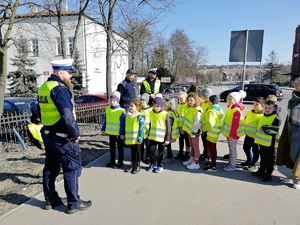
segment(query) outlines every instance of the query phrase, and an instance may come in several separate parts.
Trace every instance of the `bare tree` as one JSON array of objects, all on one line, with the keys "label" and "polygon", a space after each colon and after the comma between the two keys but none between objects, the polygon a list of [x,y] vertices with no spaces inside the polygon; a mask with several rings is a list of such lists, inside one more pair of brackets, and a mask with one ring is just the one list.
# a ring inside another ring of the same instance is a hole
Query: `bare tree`
[{"label": "bare tree", "polygon": [[20,4],[20,0],[12,1],[14,0],[9,0],[7,1],[1,1],[0,4],[0,115],[2,115],[3,108],[4,96],[6,86],[7,74],[7,52],[11,39],[11,37],[10,37],[16,15],[16,12]]},{"label": "bare tree", "polygon": [[268,53],[269,58],[265,59],[268,62],[265,65],[265,69],[267,70],[267,74],[268,74],[270,79],[270,83],[274,83],[277,79],[277,76],[280,75],[280,71],[282,70],[283,66],[282,64],[279,64],[279,59],[275,50],[271,50],[269,54]]}]

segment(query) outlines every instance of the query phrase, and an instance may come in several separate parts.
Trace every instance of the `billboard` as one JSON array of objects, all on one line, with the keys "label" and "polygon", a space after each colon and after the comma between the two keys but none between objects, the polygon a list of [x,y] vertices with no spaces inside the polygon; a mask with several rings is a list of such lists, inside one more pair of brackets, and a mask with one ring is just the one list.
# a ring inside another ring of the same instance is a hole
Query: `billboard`
[{"label": "billboard", "polygon": [[192,77],[186,77],[186,82],[191,83],[196,83],[197,81],[196,77],[194,76]]},{"label": "billboard", "polygon": [[[263,38],[264,30],[245,30],[241,31],[232,31],[231,34],[230,45],[230,49],[229,62],[261,62],[262,56]],[[245,60],[245,56],[246,54],[246,58]]]}]

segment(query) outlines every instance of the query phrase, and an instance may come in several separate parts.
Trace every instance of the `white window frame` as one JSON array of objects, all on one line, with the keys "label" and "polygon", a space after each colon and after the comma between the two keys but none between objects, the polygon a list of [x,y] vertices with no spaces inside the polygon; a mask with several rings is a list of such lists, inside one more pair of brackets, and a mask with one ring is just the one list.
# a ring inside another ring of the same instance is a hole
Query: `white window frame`
[{"label": "white window frame", "polygon": [[58,37],[56,39],[56,51],[57,55],[60,55],[58,56],[62,55],[62,48],[61,39],[62,38]]},{"label": "white window frame", "polygon": [[72,53],[74,50],[74,37],[69,37],[68,40],[68,55],[72,55]]},{"label": "white window frame", "polygon": [[39,54],[39,42],[37,38],[32,38],[31,41],[32,52],[32,56],[38,56]]}]

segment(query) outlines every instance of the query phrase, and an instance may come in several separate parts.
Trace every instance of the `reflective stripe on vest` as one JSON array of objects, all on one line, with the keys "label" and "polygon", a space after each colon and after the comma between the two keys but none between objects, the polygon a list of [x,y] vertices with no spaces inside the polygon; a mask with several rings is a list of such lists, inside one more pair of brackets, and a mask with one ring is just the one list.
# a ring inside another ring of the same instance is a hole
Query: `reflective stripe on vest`
[{"label": "reflective stripe on vest", "polygon": [[50,96],[51,90],[60,84],[56,81],[47,81],[42,84],[38,91],[38,100],[40,108],[41,116],[41,121],[43,125],[49,126],[55,124],[61,117],[59,112],[57,108],[52,100]]},{"label": "reflective stripe on vest", "polygon": [[128,146],[129,145],[137,144],[137,140],[139,128],[139,123],[137,118],[140,113],[136,113],[131,119],[129,116],[126,116],[125,129],[125,142]]},{"label": "reflective stripe on vest", "polygon": [[215,113],[217,120],[216,118],[216,122],[214,126],[209,130],[208,129],[207,136],[209,136],[217,139],[218,138],[221,131],[221,121],[218,116],[218,114],[215,109],[211,108],[209,109],[208,109],[206,113],[211,112]]},{"label": "reflective stripe on vest", "polygon": [[145,119],[144,123],[145,129],[144,135],[144,139],[148,138],[149,134],[150,122],[150,111],[152,111],[152,108],[148,107],[150,108],[144,109],[143,109],[139,112],[144,115],[145,115]]},{"label": "reflective stripe on vest", "polygon": [[239,108],[235,108],[233,109],[228,109],[225,116],[222,127],[221,128],[221,132],[225,137],[229,137],[230,135],[232,119],[233,119],[233,115],[237,110],[240,114],[240,117],[239,126],[237,130],[237,136],[240,137],[244,135],[245,135],[244,124],[244,122],[241,110]]},{"label": "reflective stripe on vest", "polygon": [[275,113],[274,115],[268,116],[269,117],[263,116],[260,120],[257,129],[257,131],[255,137],[254,143],[265,146],[269,147],[270,146],[271,146],[273,136],[265,134],[261,129],[262,126],[265,125],[272,125],[273,122],[276,117],[277,119],[277,115]]},{"label": "reflective stripe on vest", "polygon": [[152,93],[152,91],[150,85],[147,80],[145,80],[142,82],[145,88],[146,93],[150,94],[155,94],[159,93],[160,85],[160,80],[158,79],[157,78],[154,84],[154,93]]},{"label": "reflective stripe on vest", "polygon": [[183,130],[187,132],[189,135],[193,132],[192,131],[194,124],[194,116],[199,112],[203,113],[202,112],[202,110],[200,106],[196,107],[189,107],[187,110],[183,125]]},{"label": "reflective stripe on vest", "polygon": [[153,140],[159,142],[164,142],[166,133],[166,122],[167,112],[165,111],[158,113],[153,112],[155,111],[150,111],[150,130],[148,139],[151,140]]},{"label": "reflective stripe on vest", "polygon": [[174,112],[170,111],[168,112],[170,115],[171,113],[174,119],[172,126],[171,137],[174,141],[175,140],[180,137],[180,136],[177,120],[178,120]]},{"label": "reflective stripe on vest", "polygon": [[111,109],[110,106],[107,106],[106,109],[106,126],[105,133],[109,134],[110,135],[120,135],[120,118],[124,110],[123,108]]},{"label": "reflective stripe on vest", "polygon": [[250,137],[253,138],[255,138],[256,133],[258,124],[260,119],[263,115],[263,113],[253,113],[252,110],[249,110],[246,115],[246,117],[244,121],[245,134]]},{"label": "reflective stripe on vest", "polygon": [[177,123],[178,123],[178,127],[183,127],[183,123],[185,118],[185,114],[186,114],[188,108],[188,104],[186,103],[182,104],[179,104],[177,107],[177,112],[179,116]]}]

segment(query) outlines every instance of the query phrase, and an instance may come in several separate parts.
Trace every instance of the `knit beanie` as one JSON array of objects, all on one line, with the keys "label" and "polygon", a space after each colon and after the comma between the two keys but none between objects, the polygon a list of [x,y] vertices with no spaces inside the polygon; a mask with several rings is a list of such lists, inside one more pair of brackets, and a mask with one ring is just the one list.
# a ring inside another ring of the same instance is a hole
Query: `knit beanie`
[{"label": "knit beanie", "polygon": [[241,99],[246,97],[246,92],[242,90],[238,91],[240,92],[231,92],[228,96],[232,97],[235,101],[237,103],[241,101]]},{"label": "knit beanie", "polygon": [[156,104],[160,106],[162,108],[163,108],[164,102],[163,98],[159,97],[156,97],[153,101],[153,105]]},{"label": "knit beanie", "polygon": [[119,93],[121,92],[116,91],[114,92],[113,92],[110,98],[113,99],[115,99],[119,104],[121,94]]},{"label": "knit beanie", "polygon": [[203,90],[202,88],[201,95],[202,96],[203,96],[207,98],[209,98],[211,96],[212,92],[213,91],[209,88],[204,88]]},{"label": "knit beanie", "polygon": [[140,100],[142,100],[146,102],[148,105],[149,99],[149,94],[145,93],[141,95]]},{"label": "knit beanie", "polygon": [[215,104],[213,105],[218,104],[219,104],[220,100],[218,96],[216,95],[212,95],[209,97],[209,101],[213,103],[211,104]]},{"label": "knit beanie", "polygon": [[172,111],[176,112],[177,106],[177,100],[176,102],[175,98],[171,98],[173,99],[170,99],[170,101],[168,105],[168,106]]}]

